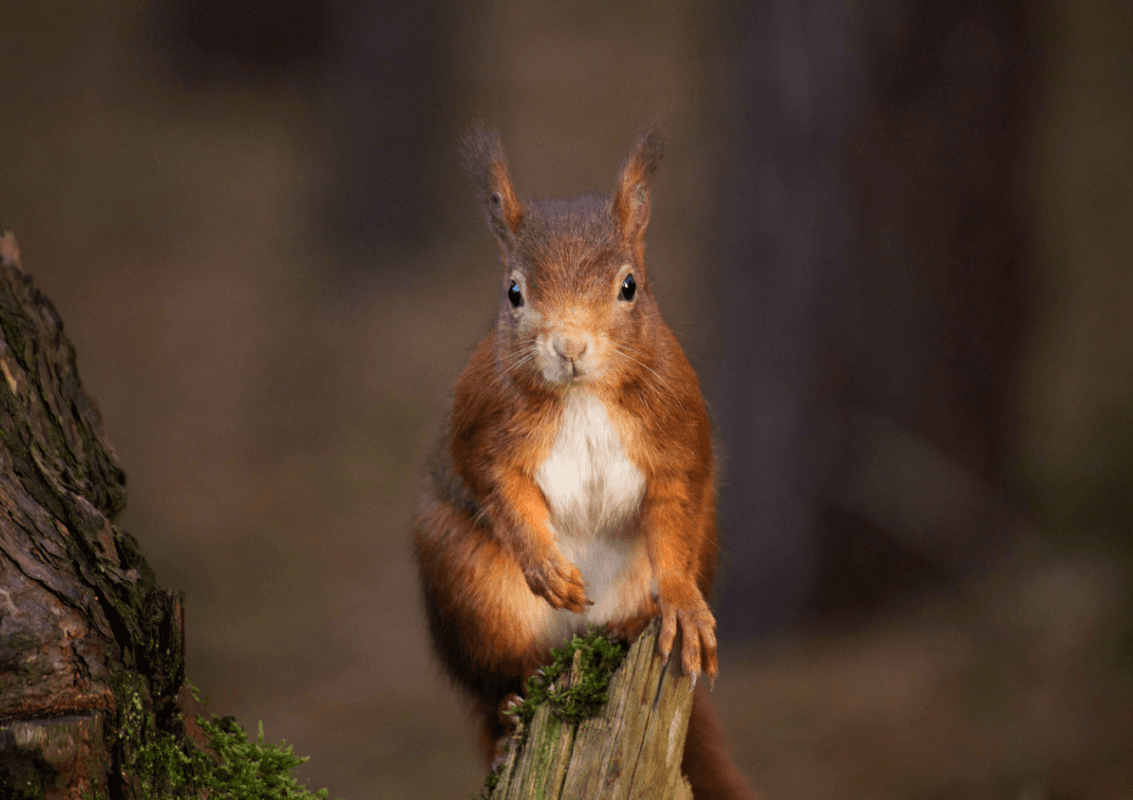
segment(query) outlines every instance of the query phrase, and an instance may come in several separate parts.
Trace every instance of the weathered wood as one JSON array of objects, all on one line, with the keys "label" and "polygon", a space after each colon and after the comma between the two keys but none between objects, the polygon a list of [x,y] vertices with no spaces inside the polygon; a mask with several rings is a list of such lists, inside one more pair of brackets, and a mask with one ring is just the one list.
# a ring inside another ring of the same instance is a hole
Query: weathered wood
[{"label": "weathered wood", "polygon": [[[539,796],[548,800],[585,800],[598,797],[614,800],[691,800],[691,791],[680,770],[693,695],[691,681],[682,672],[676,655],[664,662],[657,651],[659,620],[654,620],[632,645],[624,661],[610,680],[607,703],[599,715],[574,724],[558,719],[549,704],[541,705],[528,725],[521,723],[512,737],[506,759],[490,796],[492,800],[517,800]],[[566,687],[580,680],[578,652],[572,670],[561,679]],[[679,641],[673,652],[679,653]]]},{"label": "weathered wood", "polygon": [[[0,780],[19,790],[52,798],[105,793],[121,777],[119,768],[128,758],[120,731],[123,703],[140,705],[159,728],[172,731],[180,724],[176,693],[184,682],[181,596],[159,589],[133,538],[113,525],[125,504],[124,474],[104,434],[98,409],[81,388],[74,349],[53,306],[20,270],[18,250],[11,233],[0,232]],[[113,794],[128,794],[129,787],[121,784]]]}]

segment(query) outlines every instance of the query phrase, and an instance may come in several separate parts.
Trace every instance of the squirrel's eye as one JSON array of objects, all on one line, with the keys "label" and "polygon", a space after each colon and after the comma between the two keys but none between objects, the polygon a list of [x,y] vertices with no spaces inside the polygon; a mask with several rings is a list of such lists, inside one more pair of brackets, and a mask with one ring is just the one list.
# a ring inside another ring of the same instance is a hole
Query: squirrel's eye
[{"label": "squirrel's eye", "polygon": [[619,299],[625,301],[631,301],[635,294],[636,288],[636,284],[632,274],[628,274],[623,281],[619,295]]},{"label": "squirrel's eye", "polygon": [[509,301],[510,301],[513,307],[519,307],[523,305],[523,297],[517,281],[513,280],[511,283],[507,293]]}]

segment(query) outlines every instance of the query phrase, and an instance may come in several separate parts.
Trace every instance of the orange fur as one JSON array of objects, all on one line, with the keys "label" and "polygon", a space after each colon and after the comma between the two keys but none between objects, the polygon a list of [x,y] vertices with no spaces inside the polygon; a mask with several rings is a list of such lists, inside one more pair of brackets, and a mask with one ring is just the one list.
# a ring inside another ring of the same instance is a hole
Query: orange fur
[{"label": "orange fur", "polygon": [[[689,673],[716,677],[715,621],[705,599],[713,584],[716,556],[714,467],[709,422],[695,374],[657,308],[644,267],[644,232],[649,216],[649,184],[660,156],[660,139],[652,132],[639,137],[620,174],[613,196],[524,205],[516,198],[497,137],[478,127],[465,140],[465,160],[500,246],[505,269],[497,324],[478,346],[456,385],[450,428],[435,457],[415,528],[415,543],[434,643],[449,672],[471,693],[484,720],[484,747],[490,757],[503,730],[498,708],[548,656],[549,648],[590,621],[602,622],[631,639],[658,613],[662,618],[661,651],[666,655],[680,634],[682,667]],[[750,797],[726,756],[702,690],[697,691],[683,765],[697,797]]]}]

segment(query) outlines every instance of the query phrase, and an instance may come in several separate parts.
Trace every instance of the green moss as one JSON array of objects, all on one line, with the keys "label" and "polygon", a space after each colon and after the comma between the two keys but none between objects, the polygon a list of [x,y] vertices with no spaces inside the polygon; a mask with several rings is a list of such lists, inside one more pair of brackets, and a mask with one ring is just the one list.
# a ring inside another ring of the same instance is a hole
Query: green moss
[{"label": "green moss", "polygon": [[[607,691],[611,677],[628,652],[628,644],[609,636],[601,629],[591,626],[584,636],[575,635],[564,647],[552,649],[552,663],[530,679],[525,688],[525,698],[515,712],[526,723],[530,723],[538,706],[548,703],[555,718],[568,723],[575,723],[599,713],[608,699]],[[564,688],[553,686],[556,680],[571,669],[576,652],[580,658],[579,677],[573,686]]]},{"label": "green moss", "polygon": [[208,741],[209,752],[197,748],[184,735],[159,729],[141,694],[135,691],[119,711],[118,735],[124,755],[123,770],[127,783],[133,785],[135,797],[146,800],[197,800],[204,795],[214,800],[327,800],[329,790],[323,789],[312,793],[299,784],[292,771],[308,759],[294,755],[292,745],[265,743],[262,722],[256,740],[249,740],[244,730],[230,717],[215,720],[198,717],[197,721]]}]

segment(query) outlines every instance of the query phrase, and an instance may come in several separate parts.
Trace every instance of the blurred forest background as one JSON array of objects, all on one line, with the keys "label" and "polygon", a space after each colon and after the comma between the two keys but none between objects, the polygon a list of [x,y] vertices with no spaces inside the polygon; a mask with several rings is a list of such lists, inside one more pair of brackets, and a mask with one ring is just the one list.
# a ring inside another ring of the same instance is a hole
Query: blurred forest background
[{"label": "blurred forest background", "polygon": [[407,540],[419,469],[456,375],[494,315],[498,285],[495,247],[458,169],[454,139],[475,112],[499,126],[521,194],[558,196],[611,187],[621,157],[639,128],[660,118],[670,145],[655,187],[647,264],[663,310],[698,370],[727,454],[722,496],[721,673],[715,692],[740,763],[766,798],[1111,798],[1133,796],[1133,269],[1133,5],[1115,0],[943,0],[573,3],[140,0],[5,3],[0,22],[0,221],[17,234],[26,268],[59,309],[130,481],[124,526],[138,537],[162,584],[188,593],[188,673],[214,709],[312,756],[302,776],[346,799],[467,797],[482,781],[471,718],[430,657]]}]

